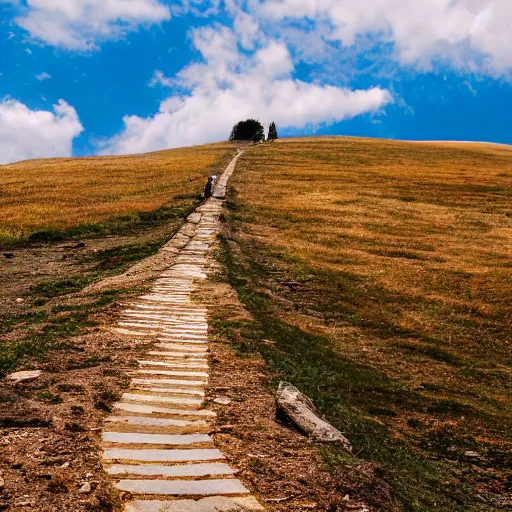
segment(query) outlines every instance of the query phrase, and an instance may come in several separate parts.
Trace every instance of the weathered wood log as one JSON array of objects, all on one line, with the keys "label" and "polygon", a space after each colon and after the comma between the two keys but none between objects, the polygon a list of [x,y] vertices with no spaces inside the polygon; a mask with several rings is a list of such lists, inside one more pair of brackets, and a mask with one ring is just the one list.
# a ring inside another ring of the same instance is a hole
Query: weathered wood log
[{"label": "weathered wood log", "polygon": [[313,438],[322,442],[341,444],[348,452],[352,452],[352,446],[346,437],[340,432],[327,422],[321,418],[312,401],[295,387],[289,383],[280,382],[276,397],[276,415],[279,420],[290,423],[299,431],[303,434]]}]

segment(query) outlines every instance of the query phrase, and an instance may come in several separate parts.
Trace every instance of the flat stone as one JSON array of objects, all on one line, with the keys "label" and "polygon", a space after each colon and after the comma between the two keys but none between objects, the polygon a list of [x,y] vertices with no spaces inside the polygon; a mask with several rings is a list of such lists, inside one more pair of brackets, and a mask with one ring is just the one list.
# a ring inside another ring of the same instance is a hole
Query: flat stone
[{"label": "flat stone", "polygon": [[122,399],[136,402],[157,403],[163,403],[182,405],[200,405],[203,401],[200,399],[196,399],[176,397],[170,397],[154,395],[139,394],[127,393],[123,393]]},{"label": "flat stone", "polygon": [[201,420],[197,421],[191,421],[161,418],[157,418],[134,416],[109,416],[104,420],[109,423],[114,423],[145,426],[166,427],[202,427],[207,426],[207,422]]},{"label": "flat stone", "polygon": [[118,460],[152,462],[187,462],[200,461],[221,460],[225,459],[224,455],[217,449],[178,449],[174,450],[158,449],[126,449],[108,448],[104,450],[103,457],[104,460]]},{"label": "flat stone", "polygon": [[214,403],[222,405],[228,405],[231,403],[231,399],[230,399],[226,397],[218,397],[213,400]]},{"label": "flat stone", "polygon": [[155,361],[145,360],[141,360],[137,362],[144,366],[154,366],[163,367],[184,369],[188,368],[193,369],[207,369],[208,365],[204,363],[187,362],[179,363],[169,362]]},{"label": "flat stone", "polygon": [[195,354],[204,354],[208,351],[208,347],[199,345],[185,345],[177,343],[163,343],[161,342],[156,344],[156,347],[160,348],[164,348],[170,350],[182,351]]},{"label": "flat stone", "polygon": [[213,443],[211,437],[205,434],[191,434],[179,435],[157,434],[133,433],[111,432],[103,432],[102,439],[104,442],[130,444],[147,444],[184,446],[186,445],[204,443]]},{"label": "flat stone", "polygon": [[174,343],[196,344],[197,345],[207,345],[207,339],[199,340],[192,339],[186,338],[178,338],[174,336],[161,334],[158,338],[159,341]]},{"label": "flat stone", "polygon": [[136,386],[132,386],[132,389],[154,393],[164,393],[176,395],[188,395],[204,397],[205,393],[203,391],[190,389],[181,389],[174,387],[149,387],[141,385]]},{"label": "flat stone", "polygon": [[120,475],[160,476],[167,477],[192,477],[224,475],[233,475],[235,472],[229,465],[221,463],[206,463],[202,464],[191,464],[171,466],[142,464],[144,465],[114,465],[108,468],[108,474],[117,476]]},{"label": "flat stone", "polygon": [[120,490],[140,494],[172,495],[176,496],[181,495],[197,495],[201,496],[216,495],[222,495],[245,494],[250,493],[238,479],[220,479],[218,480],[201,480],[197,481],[191,480],[121,480],[114,486]]},{"label": "flat stone", "polygon": [[209,374],[202,372],[186,372],[180,371],[162,370],[158,370],[136,370],[136,373],[140,374],[153,375],[171,376],[178,377],[203,377],[207,378]]},{"label": "flat stone", "polygon": [[176,379],[136,379],[136,378],[131,381],[132,384],[141,385],[155,385],[153,384],[185,387],[204,387],[204,381],[194,380],[189,381]]},{"label": "flat stone", "polygon": [[149,351],[147,355],[156,356],[161,356],[169,358],[173,358],[189,360],[198,361],[205,361],[206,359],[199,354],[195,353],[190,353],[166,351]]},{"label": "flat stone", "polygon": [[17,384],[19,383],[32,381],[38,379],[42,373],[42,370],[35,370],[31,371],[23,371],[17,372],[7,375],[6,379],[11,382]]},{"label": "flat stone", "polygon": [[133,413],[148,414],[164,414],[174,416],[190,416],[211,417],[216,416],[215,412],[208,410],[195,410],[173,409],[150,405],[135,404],[119,402],[113,405],[115,409]]}]

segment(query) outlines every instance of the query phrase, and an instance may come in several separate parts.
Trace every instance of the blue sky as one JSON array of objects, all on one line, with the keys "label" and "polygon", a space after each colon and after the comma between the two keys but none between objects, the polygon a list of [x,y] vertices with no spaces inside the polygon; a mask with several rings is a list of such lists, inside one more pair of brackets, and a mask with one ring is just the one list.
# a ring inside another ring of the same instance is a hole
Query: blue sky
[{"label": "blue sky", "polygon": [[234,122],[245,117],[256,117],[266,124],[275,120],[281,135],[339,134],[418,140],[476,140],[512,143],[509,116],[512,105],[510,71],[512,64],[511,4],[504,0],[424,0],[420,5],[402,0],[204,0],[0,0],[0,163],[40,157],[141,152],[226,139]]}]

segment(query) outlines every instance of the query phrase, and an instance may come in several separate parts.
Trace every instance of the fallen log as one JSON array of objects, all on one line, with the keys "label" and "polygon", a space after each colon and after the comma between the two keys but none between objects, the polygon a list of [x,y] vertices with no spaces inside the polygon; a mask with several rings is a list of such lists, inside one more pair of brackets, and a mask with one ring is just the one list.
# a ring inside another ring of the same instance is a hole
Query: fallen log
[{"label": "fallen log", "polygon": [[347,452],[352,452],[352,446],[346,437],[340,432],[327,422],[321,418],[312,401],[295,387],[289,383],[282,381],[279,385],[276,397],[276,415],[277,419],[291,424],[301,433],[319,441],[329,443],[339,443]]}]

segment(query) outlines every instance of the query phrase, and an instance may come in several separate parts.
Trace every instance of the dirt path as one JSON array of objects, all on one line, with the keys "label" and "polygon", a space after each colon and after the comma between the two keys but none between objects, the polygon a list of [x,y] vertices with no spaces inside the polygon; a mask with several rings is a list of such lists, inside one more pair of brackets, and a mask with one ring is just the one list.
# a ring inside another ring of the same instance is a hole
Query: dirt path
[{"label": "dirt path", "polygon": [[133,370],[130,388],[114,406],[114,411],[106,420],[102,435],[104,467],[116,482],[115,487],[124,492],[125,511],[130,512],[143,512],[264,510],[235,475],[235,471],[225,462],[225,456],[215,447],[211,438],[209,421],[216,413],[205,406],[204,391],[209,376],[208,353],[208,324],[206,307],[191,294],[206,277],[209,265],[208,252],[219,229],[219,220],[228,180],[235,167],[240,152],[224,172],[214,192],[214,196],[189,216],[188,221],[162,251],[178,252],[174,262],[156,281],[148,294],[140,297],[122,313],[116,330],[118,334],[146,340],[150,336],[156,339],[154,347],[141,359]]}]

